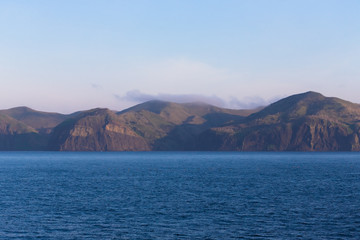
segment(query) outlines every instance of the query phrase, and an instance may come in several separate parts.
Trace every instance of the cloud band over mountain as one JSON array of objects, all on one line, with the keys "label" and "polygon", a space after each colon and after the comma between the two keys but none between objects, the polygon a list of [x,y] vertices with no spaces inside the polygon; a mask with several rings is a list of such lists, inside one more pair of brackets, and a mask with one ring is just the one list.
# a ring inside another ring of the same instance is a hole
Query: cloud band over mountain
[{"label": "cloud band over mountain", "polygon": [[272,102],[273,102],[279,98],[277,98],[269,101],[257,96],[252,96],[241,99],[235,97],[231,97],[228,101],[215,95],[210,96],[194,94],[166,94],[162,93],[156,94],[150,94],[144,93],[139,90],[133,90],[127,92],[123,96],[116,94],[113,95],[117,100],[122,101],[126,101],[136,103],[140,103],[152,100],[159,100],[179,103],[196,102],[202,102],[216,106],[221,107],[231,108],[238,109],[250,109],[258,107],[267,105]]}]

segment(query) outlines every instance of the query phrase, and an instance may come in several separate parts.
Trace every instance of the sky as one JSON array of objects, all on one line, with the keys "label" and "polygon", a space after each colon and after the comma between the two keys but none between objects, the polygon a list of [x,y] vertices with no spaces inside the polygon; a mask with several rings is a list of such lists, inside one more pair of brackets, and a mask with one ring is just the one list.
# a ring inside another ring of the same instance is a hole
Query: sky
[{"label": "sky", "polygon": [[98,107],[120,110],[151,99],[180,102],[202,101],[218,106],[232,108],[250,108],[271,103],[283,97],[307,91],[317,91],[326,96],[335,96],[360,104],[360,1],[354,0],[170,0],[0,0],[0,110],[23,105],[37,110],[67,113]]}]

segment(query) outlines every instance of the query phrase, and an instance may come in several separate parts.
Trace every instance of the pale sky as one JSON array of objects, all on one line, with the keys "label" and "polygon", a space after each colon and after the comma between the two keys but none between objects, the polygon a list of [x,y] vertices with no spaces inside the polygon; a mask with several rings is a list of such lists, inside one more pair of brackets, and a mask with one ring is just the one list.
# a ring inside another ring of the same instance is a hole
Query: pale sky
[{"label": "pale sky", "polygon": [[360,103],[360,0],[221,0],[73,0],[0,0],[0,109],[25,106],[44,111],[70,112],[98,107],[120,110],[146,100],[157,99],[181,102],[188,101],[203,101],[220,106],[235,108],[247,108],[266,104],[282,97],[310,90]]}]

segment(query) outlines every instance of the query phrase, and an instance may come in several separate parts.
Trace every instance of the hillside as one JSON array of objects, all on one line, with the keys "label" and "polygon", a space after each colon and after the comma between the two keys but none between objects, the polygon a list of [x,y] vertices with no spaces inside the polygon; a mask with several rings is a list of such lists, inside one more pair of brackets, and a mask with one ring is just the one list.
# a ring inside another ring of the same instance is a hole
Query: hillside
[{"label": "hillside", "polygon": [[47,139],[41,135],[33,128],[17,120],[6,115],[0,114],[0,150],[41,150],[45,147],[47,143]]},{"label": "hillside", "polygon": [[359,141],[360,131],[360,105],[349,102],[336,98],[325,97],[319,93],[311,92],[294,95],[272,104],[260,111],[251,115],[240,123],[211,129],[202,134],[199,141],[199,148],[205,150],[255,151],[360,151]]},{"label": "hillside", "polygon": [[52,113],[37,111],[27,107],[18,107],[4,110],[0,110],[0,114],[6,115],[15,119],[37,130],[38,131],[43,132],[50,133],[51,129],[53,128],[68,118],[69,118],[75,114],[66,115],[57,113]]},{"label": "hillside", "polygon": [[216,126],[220,126],[226,123],[237,122],[254,111],[247,110],[235,110],[225,109],[202,103],[192,103],[182,104],[160,101],[150,101],[117,113],[122,122],[128,126],[147,141],[153,150],[196,150],[196,139],[199,134],[206,129]]},{"label": "hillside", "polygon": [[337,98],[327,97],[315,92],[307,92],[282,99],[264,108],[251,110],[239,110],[225,109],[202,103],[189,103],[183,104],[160,101],[149,101],[119,112],[98,108],[67,115],[52,113],[41,112],[24,107],[0,110],[0,150],[41,150],[64,151],[195,151],[199,150],[216,151],[360,151],[360,105]]},{"label": "hillside", "polygon": [[113,112],[107,109],[93,109],[88,111],[83,112],[75,117],[64,121],[54,129],[49,144],[49,150],[72,151],[143,151],[150,150],[145,140],[130,129],[130,128],[119,121],[117,115]]}]

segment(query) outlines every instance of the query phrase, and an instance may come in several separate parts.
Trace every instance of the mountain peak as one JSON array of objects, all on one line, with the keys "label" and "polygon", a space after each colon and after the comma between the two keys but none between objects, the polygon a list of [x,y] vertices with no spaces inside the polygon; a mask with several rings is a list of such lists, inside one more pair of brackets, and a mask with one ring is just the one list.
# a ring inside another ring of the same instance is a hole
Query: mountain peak
[{"label": "mountain peak", "polygon": [[19,106],[21,107],[17,107],[4,110],[0,110],[0,113],[13,118],[26,124],[38,130],[43,129],[52,128],[54,127],[61,122],[68,118],[68,115],[61,114],[57,113],[44,112],[35,110],[25,106]]},{"label": "mountain peak", "polygon": [[290,98],[294,98],[300,100],[308,100],[312,101],[317,100],[322,100],[326,97],[325,96],[317,92],[311,91],[307,91],[309,92],[306,92],[290,96],[288,97]]},{"label": "mountain peak", "polygon": [[24,106],[18,106],[20,107],[9,108],[11,109],[2,110],[0,111],[13,115],[19,115],[24,114],[37,112],[37,111],[28,107]]},{"label": "mountain peak", "polygon": [[139,111],[146,110],[150,112],[159,113],[165,108],[169,106],[174,103],[158,100],[150,100],[139,104],[129,108],[122,111],[118,112],[118,114],[127,113],[125,112],[133,111],[137,112]]},{"label": "mountain peak", "polygon": [[326,97],[319,93],[310,91],[304,93],[293,95],[275,102],[262,110],[254,114],[249,118],[250,120],[257,119],[273,119],[268,122],[287,121],[292,119],[296,119],[307,116],[315,116],[326,119],[340,119],[348,121],[349,118],[360,119],[360,108],[358,104],[351,103],[337,98],[330,97]]},{"label": "mountain peak", "polygon": [[88,115],[99,115],[106,114],[110,112],[113,112],[107,108],[95,108],[93,109],[92,109],[82,112],[83,113],[79,116]]},{"label": "mountain peak", "polygon": [[313,91],[309,91],[302,93],[296,95],[314,96],[322,96],[322,97],[324,96],[320,93]]},{"label": "mountain peak", "polygon": [[326,98],[326,97],[321,94],[317,92],[312,91],[308,91],[303,93],[292,95],[283,99],[277,102],[285,102],[292,103],[296,103],[300,101],[311,101],[322,100]]}]

